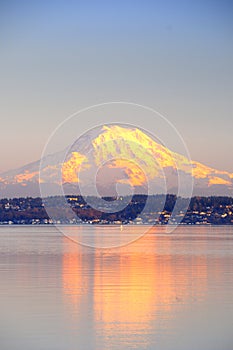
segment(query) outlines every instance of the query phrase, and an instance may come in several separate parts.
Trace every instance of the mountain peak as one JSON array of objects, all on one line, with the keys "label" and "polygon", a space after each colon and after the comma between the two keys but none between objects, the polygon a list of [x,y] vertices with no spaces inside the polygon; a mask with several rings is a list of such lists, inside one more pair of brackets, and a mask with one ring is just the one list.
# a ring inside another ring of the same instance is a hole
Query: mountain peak
[{"label": "mountain peak", "polygon": [[[155,193],[163,192],[164,178],[169,192],[174,193],[178,185],[178,172],[182,172],[187,178],[192,177],[194,181],[194,194],[203,194],[224,195],[229,194],[232,190],[233,174],[225,171],[220,171],[195,161],[190,161],[184,156],[170,150],[156,140],[146,132],[135,127],[114,124],[96,128],[82,136],[69,148],[62,152],[51,155],[43,159],[40,177],[40,182],[51,188],[51,194],[56,194],[57,187],[62,183],[72,185],[72,190],[79,190],[81,186],[89,189],[90,195],[95,181],[100,193],[118,185],[126,185],[139,192],[148,190],[148,183],[150,183],[150,190]],[[39,195],[39,168],[40,160],[18,169],[3,173],[0,177],[0,196]]]}]

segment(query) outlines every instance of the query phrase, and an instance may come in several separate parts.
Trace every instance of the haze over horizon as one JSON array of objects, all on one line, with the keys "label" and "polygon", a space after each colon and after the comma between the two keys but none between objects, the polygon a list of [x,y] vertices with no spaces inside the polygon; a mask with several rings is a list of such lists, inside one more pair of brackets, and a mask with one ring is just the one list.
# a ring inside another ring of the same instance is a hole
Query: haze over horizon
[{"label": "haze over horizon", "polygon": [[201,1],[121,1],[116,2],[100,1],[21,1],[9,0],[0,2],[1,57],[0,64],[0,89],[1,97],[0,112],[2,116],[0,134],[2,145],[0,152],[0,173],[19,167],[39,159],[47,139],[58,124],[68,116],[80,109],[98,103],[113,101],[129,101],[149,106],[157,110],[168,118],[176,127],[182,135],[189,149],[192,159],[217,169],[233,172],[233,163],[231,159],[233,120],[232,92],[233,88],[233,23],[232,19],[233,9],[232,2],[227,0]]}]

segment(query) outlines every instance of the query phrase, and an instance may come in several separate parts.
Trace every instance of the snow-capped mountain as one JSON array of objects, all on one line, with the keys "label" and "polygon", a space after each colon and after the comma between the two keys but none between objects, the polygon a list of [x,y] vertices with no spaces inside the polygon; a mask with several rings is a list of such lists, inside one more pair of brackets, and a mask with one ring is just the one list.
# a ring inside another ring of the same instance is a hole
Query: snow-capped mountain
[{"label": "snow-capped mountain", "polygon": [[[166,193],[177,193],[179,179],[177,175],[181,176],[183,189],[189,186],[192,179],[194,184],[193,195],[233,195],[233,174],[225,171],[220,171],[204,165],[196,161],[190,161],[184,156],[170,150],[139,129],[115,124],[109,126],[99,127],[78,139],[72,146],[61,152],[47,156],[42,159],[11,171],[0,174],[0,197],[40,196],[40,186],[47,189],[48,195],[60,194],[59,188],[62,184],[65,194],[90,194],[96,194],[96,190],[102,196],[119,194],[119,189],[122,194],[131,192],[142,193],[164,193],[166,188]],[[181,194],[185,196],[185,191]]]}]

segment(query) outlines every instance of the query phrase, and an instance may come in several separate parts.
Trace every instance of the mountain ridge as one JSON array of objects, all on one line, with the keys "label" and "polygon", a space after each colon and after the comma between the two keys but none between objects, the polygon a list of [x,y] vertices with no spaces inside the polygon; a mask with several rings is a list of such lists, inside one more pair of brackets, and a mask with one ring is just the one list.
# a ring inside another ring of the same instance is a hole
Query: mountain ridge
[{"label": "mountain ridge", "polygon": [[138,193],[142,190],[144,194],[148,188],[148,182],[151,186],[151,191],[161,193],[166,180],[167,192],[176,194],[178,185],[178,173],[182,175],[182,181],[187,181],[187,187],[190,183],[191,178],[194,182],[194,195],[233,195],[233,173],[212,168],[196,161],[189,161],[185,156],[172,151],[156,141],[140,129],[116,125],[100,127],[89,134],[83,136],[70,147],[66,149],[20,167],[0,174],[0,197],[15,197],[19,195],[28,196],[40,196],[39,186],[48,186],[48,194],[55,195],[62,183],[66,194],[71,190],[78,194],[82,185],[87,194],[91,194],[95,190],[93,180],[93,174],[97,174],[96,179],[96,185],[101,195],[116,195],[116,184],[125,190],[134,189]]}]

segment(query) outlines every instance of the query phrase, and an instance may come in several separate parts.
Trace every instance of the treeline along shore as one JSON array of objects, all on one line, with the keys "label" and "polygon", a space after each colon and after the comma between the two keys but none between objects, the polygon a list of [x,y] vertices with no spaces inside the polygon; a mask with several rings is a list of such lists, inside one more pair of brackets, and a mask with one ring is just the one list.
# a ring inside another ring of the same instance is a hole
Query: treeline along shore
[{"label": "treeline along shore", "polygon": [[[177,223],[193,225],[233,225],[233,198],[216,196],[206,197],[193,197],[190,201],[185,198],[181,198],[171,194],[167,195],[152,195],[148,196],[139,194],[131,197],[127,196],[119,197],[103,197],[101,208],[97,209],[99,199],[95,197],[86,197],[70,195],[65,197],[69,206],[63,207],[64,198],[57,196],[49,197],[43,200],[39,197],[35,198],[9,198],[0,199],[0,224],[3,225],[15,224],[19,225],[36,224],[146,224],[163,225]],[[111,213],[106,210],[112,201],[119,202],[121,210]],[[52,213],[52,219],[47,213],[46,208],[49,208],[49,213]]]}]

